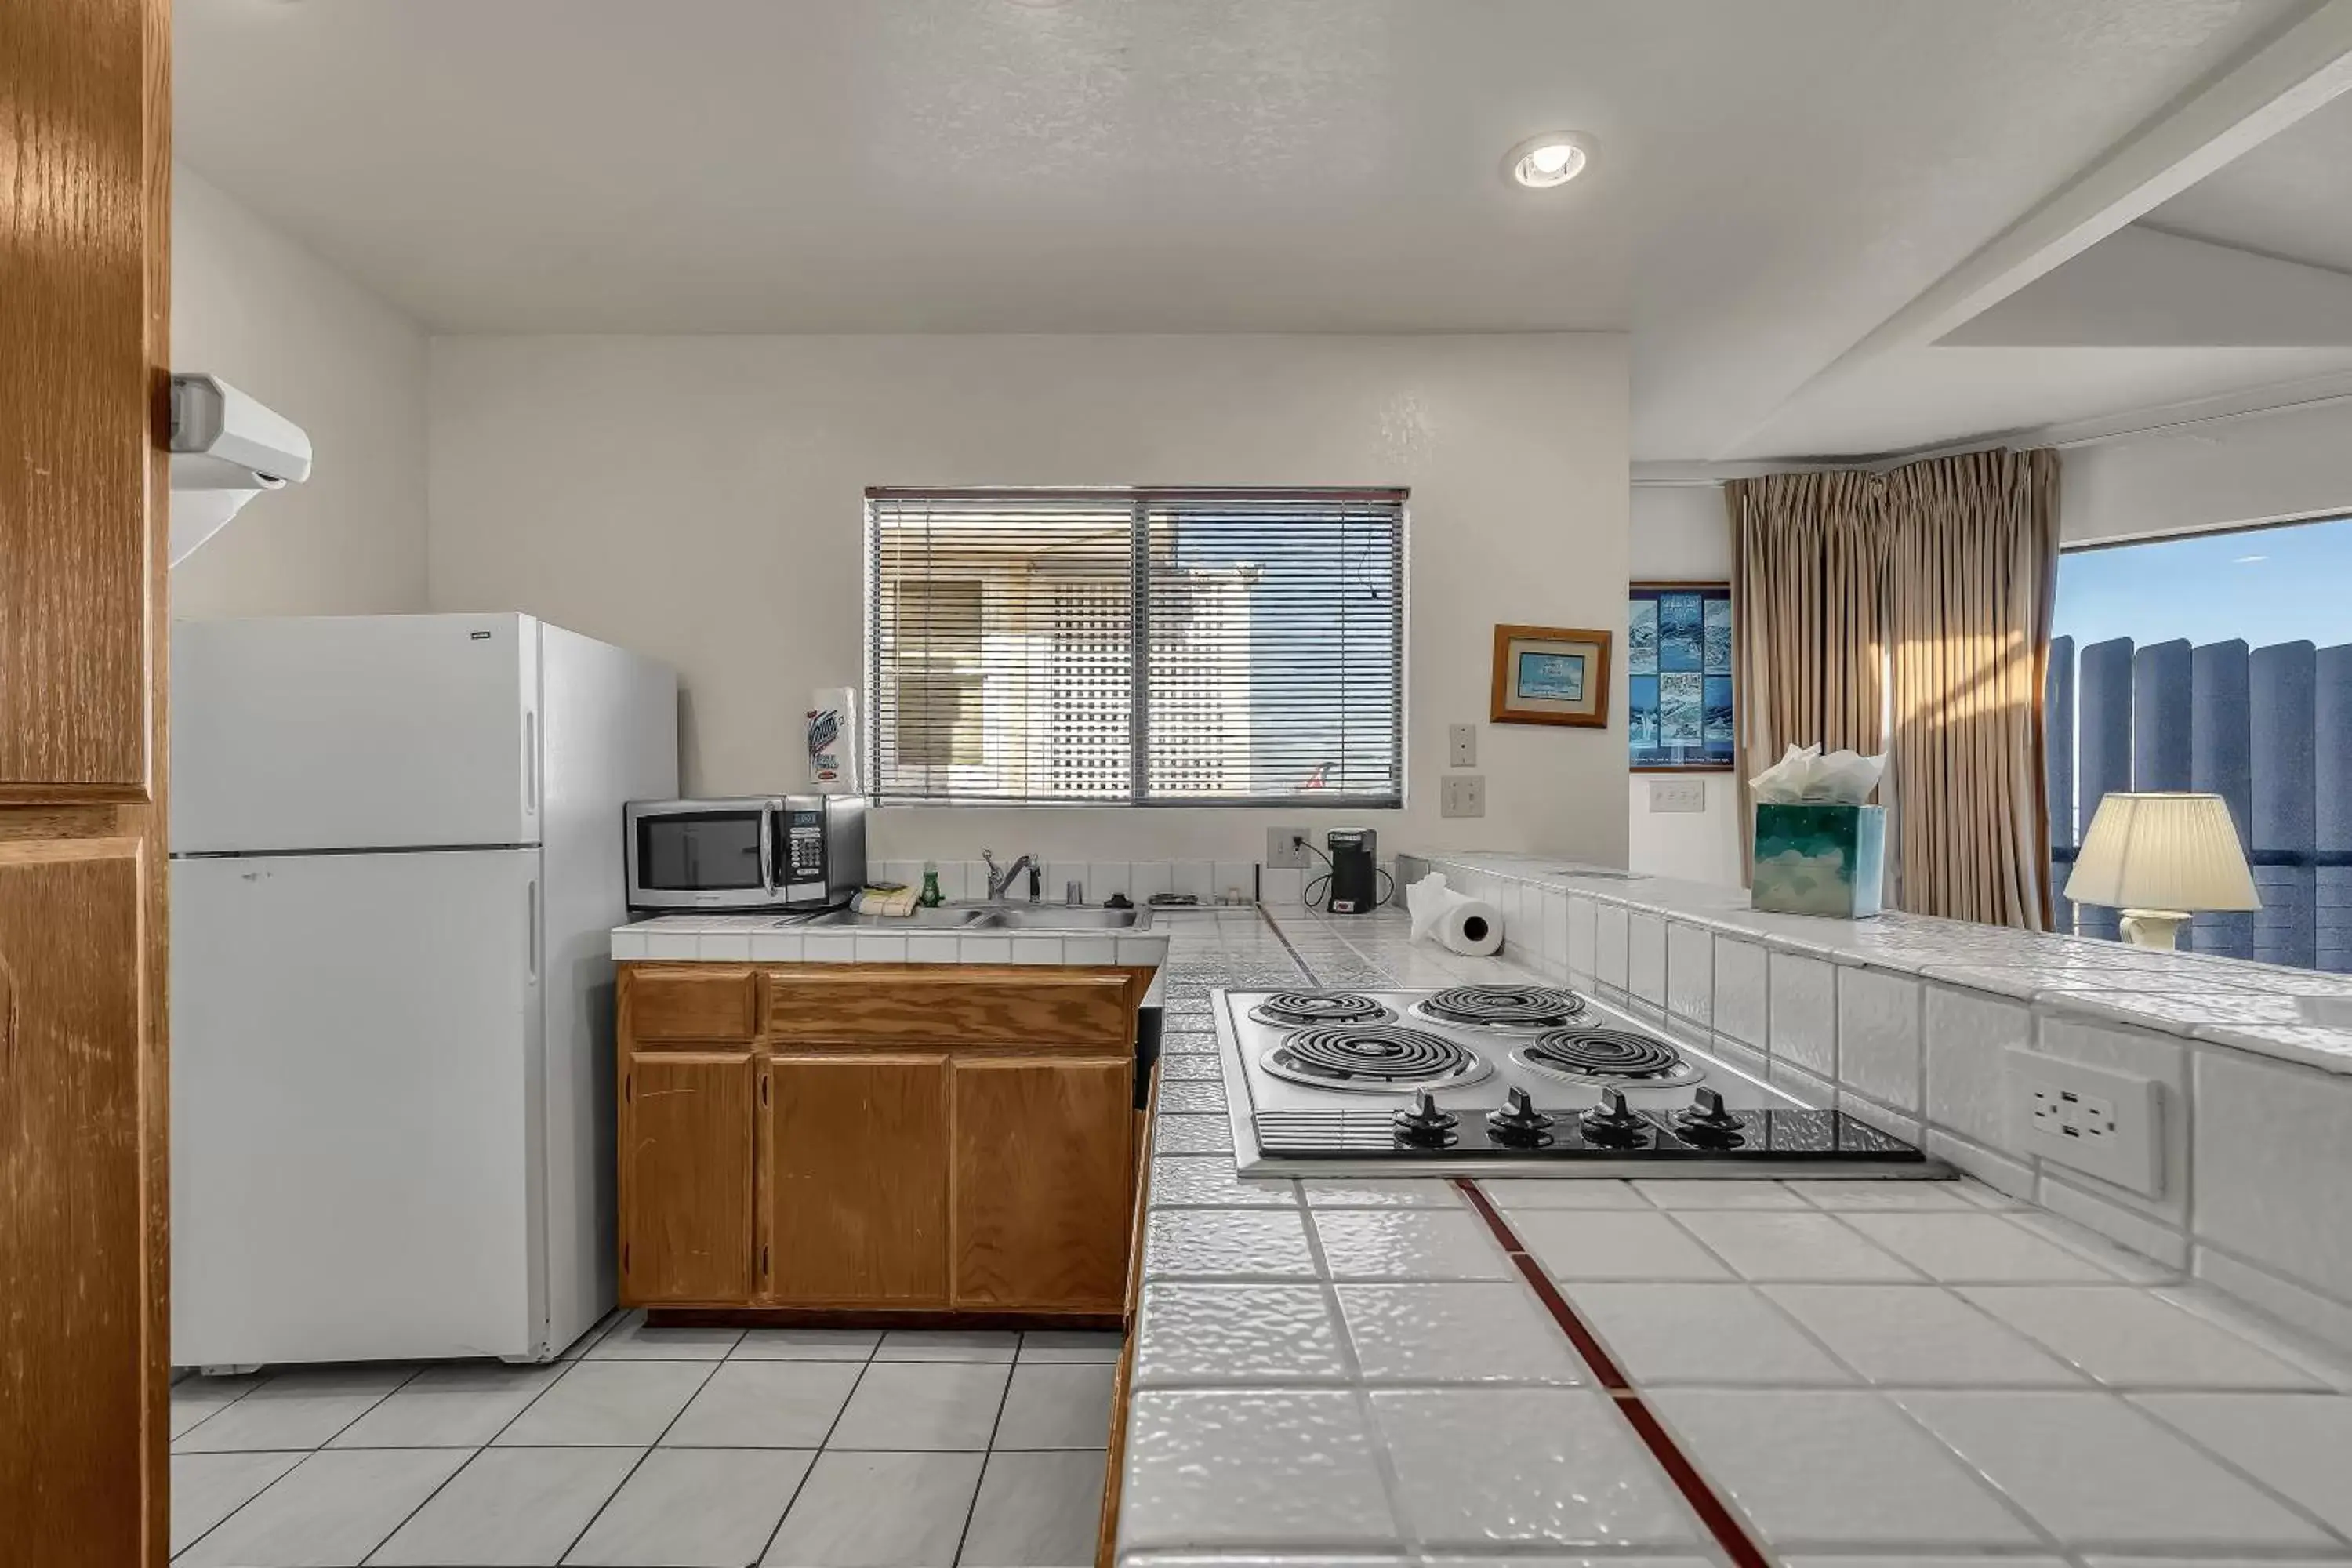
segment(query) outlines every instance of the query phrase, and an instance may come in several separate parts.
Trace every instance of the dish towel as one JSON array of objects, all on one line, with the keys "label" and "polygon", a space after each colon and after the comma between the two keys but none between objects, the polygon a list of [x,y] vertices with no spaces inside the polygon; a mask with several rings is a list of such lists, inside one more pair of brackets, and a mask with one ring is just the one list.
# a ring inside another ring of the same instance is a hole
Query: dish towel
[{"label": "dish towel", "polygon": [[853,908],[856,912],[884,916],[910,917],[916,907],[918,890],[908,886],[894,885],[887,887],[869,887],[860,891],[853,900]]}]

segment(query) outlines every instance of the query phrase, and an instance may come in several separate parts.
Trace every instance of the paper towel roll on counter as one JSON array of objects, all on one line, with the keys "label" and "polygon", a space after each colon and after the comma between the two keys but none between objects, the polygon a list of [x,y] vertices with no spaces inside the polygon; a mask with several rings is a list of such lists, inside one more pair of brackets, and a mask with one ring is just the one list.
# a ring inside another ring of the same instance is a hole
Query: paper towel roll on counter
[{"label": "paper towel roll on counter", "polygon": [[1500,913],[1493,904],[1452,891],[1443,873],[1431,873],[1407,889],[1406,898],[1414,940],[1432,939],[1455,953],[1466,956],[1491,956],[1502,947],[1503,927]]}]

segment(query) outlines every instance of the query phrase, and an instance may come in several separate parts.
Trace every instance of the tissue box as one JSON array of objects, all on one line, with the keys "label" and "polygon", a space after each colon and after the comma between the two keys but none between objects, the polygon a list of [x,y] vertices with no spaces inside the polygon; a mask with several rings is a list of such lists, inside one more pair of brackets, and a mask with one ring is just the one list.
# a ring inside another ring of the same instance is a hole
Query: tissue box
[{"label": "tissue box", "polygon": [[1759,804],[1755,809],[1752,906],[1756,910],[1855,919],[1880,913],[1884,877],[1885,809],[1876,805]]}]

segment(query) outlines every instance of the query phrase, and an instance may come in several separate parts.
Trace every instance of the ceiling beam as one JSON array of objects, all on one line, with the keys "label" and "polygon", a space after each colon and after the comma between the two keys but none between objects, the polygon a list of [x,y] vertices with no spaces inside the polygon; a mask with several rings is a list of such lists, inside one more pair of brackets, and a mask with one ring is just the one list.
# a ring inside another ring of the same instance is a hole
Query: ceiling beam
[{"label": "ceiling beam", "polygon": [[[2321,0],[2273,37],[2177,99],[1838,357],[1781,403],[1783,408],[1809,387],[1889,353],[1931,344],[2352,87],[2352,0]],[[1743,440],[1760,434],[1780,409],[1751,427]]]},{"label": "ceiling beam", "polygon": [[2352,345],[2352,275],[2134,224],[1987,310],[1939,341],[1937,347],[2332,347]]}]

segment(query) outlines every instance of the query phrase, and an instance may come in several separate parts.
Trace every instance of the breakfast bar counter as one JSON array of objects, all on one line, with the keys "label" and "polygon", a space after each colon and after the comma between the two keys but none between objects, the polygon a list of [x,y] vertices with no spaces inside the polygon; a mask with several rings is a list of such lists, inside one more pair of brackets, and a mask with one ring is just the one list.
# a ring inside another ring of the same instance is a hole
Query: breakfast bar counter
[{"label": "breakfast bar counter", "polygon": [[[1211,1008],[1216,989],[1414,987],[1565,978],[1517,942],[1500,959],[1465,959],[1411,942],[1402,910],[1345,918],[1272,905],[1163,917],[1166,1014],[1129,1375],[1115,1479],[1113,1551],[1121,1563],[1312,1561],[1386,1563],[1606,1557],[1663,1563],[1979,1559],[2036,1564],[2274,1558],[2352,1563],[2352,1362],[2176,1263],[2135,1251],[1987,1182],[1239,1178]],[[1796,1020],[1801,992],[1742,997],[1735,967],[1714,1002]]]}]

